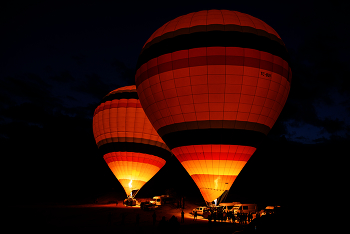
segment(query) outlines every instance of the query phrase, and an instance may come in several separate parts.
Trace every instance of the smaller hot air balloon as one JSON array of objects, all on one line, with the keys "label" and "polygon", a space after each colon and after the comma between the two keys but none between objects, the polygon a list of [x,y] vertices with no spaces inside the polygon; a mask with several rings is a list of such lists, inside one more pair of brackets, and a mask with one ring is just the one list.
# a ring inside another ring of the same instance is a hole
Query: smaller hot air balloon
[{"label": "smaller hot air balloon", "polygon": [[153,127],[146,116],[139,101],[135,85],[116,89],[112,91],[103,98],[100,104],[95,110],[93,118],[93,131],[96,143],[104,159],[115,176],[123,187],[128,197],[134,197],[141,188],[146,183],[165,165],[166,161],[171,155],[170,151]]}]

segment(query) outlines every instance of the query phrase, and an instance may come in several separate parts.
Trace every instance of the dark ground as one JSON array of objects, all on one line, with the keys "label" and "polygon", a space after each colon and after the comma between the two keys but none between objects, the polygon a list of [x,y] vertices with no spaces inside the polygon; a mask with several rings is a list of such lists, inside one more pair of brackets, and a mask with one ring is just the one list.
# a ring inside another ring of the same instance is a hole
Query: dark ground
[{"label": "dark ground", "polygon": [[[224,222],[209,223],[207,219],[203,219],[200,215],[197,220],[193,220],[192,209],[200,205],[192,201],[186,200],[184,212],[185,214],[185,221],[176,225],[171,225],[168,220],[174,215],[180,223],[182,209],[170,204],[162,205],[155,209],[156,217],[157,222],[153,226],[153,211],[146,211],[142,210],[138,207],[127,207],[122,204],[122,200],[118,200],[118,204],[92,204],[70,205],[49,204],[43,205],[33,205],[13,204],[6,206],[2,220],[8,233],[112,233],[125,234],[152,233],[156,234],[163,233],[192,233],[215,234],[220,233],[225,234],[234,233],[238,234],[257,233],[315,233],[316,227],[314,221],[314,217],[318,217],[318,213],[306,212],[299,212],[298,207],[282,207],[277,214],[263,216],[254,220],[249,224],[244,224]],[[167,221],[166,225],[162,230],[160,222],[163,216]],[[137,214],[140,216],[138,225],[136,220]],[[109,199],[101,200],[103,203]],[[123,222],[123,215],[125,218]]]},{"label": "dark ground", "polygon": [[[185,208],[185,222],[182,224],[179,223],[178,228],[167,226],[164,230],[160,229],[159,222],[164,215],[168,221],[173,214],[180,221],[180,215],[181,209],[166,205],[156,209],[157,221],[153,227],[152,217],[153,211],[146,211],[142,210],[138,207],[125,207],[120,201],[118,205],[112,204],[66,205],[36,206],[16,206],[15,204],[6,211],[6,223],[11,231],[11,233],[31,232],[36,233],[126,233],[130,234],[137,233],[232,233],[243,228],[241,224],[223,223],[212,223],[210,224],[199,215],[198,220],[193,220],[193,216],[189,212],[198,205],[192,204],[187,204]],[[139,214],[140,218],[139,224],[136,224],[136,215]],[[125,214],[125,221],[123,224],[122,217]]]},{"label": "dark ground", "polygon": [[[98,160],[92,157],[88,160],[82,161],[73,158],[68,165],[65,154],[60,154],[62,161],[54,161],[50,155],[47,164],[52,166],[42,169],[28,167],[25,160],[19,164],[14,162],[16,158],[6,156],[4,164],[7,171],[2,188],[3,213],[7,216],[1,220],[3,224],[10,227],[10,233],[18,233],[32,231],[39,233],[81,233],[85,232],[100,233],[159,233],[157,226],[153,227],[151,220],[151,212],[145,212],[138,209],[128,209],[111,205],[83,205],[94,204],[96,199],[111,191],[120,194],[119,202],[125,197],[125,193],[103,160]],[[343,207],[336,204],[345,204],[348,198],[345,191],[347,175],[346,148],[347,144],[315,145],[296,145],[281,141],[277,143],[266,141],[252,157],[240,174],[230,190],[226,202],[257,203],[259,210],[268,205],[281,205],[286,211],[278,222],[283,231],[279,233],[319,233],[314,231],[304,232],[306,226],[323,230],[325,225],[330,224],[332,230],[340,221],[334,222],[335,217]],[[191,197],[196,198],[198,202],[192,202],[193,207],[189,207],[187,213],[194,207],[202,205],[203,199],[196,185],[174,156],[138,193],[136,197],[151,197],[170,193],[178,197],[185,196],[188,206]],[[243,228],[238,225],[222,223],[210,227],[207,221],[195,222],[190,219],[180,226],[179,233],[230,233]],[[180,217],[180,210],[175,209],[165,210],[159,209],[158,222],[164,214],[168,221],[173,214]],[[121,224],[121,215],[124,212],[128,213],[124,227]],[[135,225],[137,212],[140,212],[140,226]],[[26,148],[13,146],[15,150],[32,151]],[[107,223],[109,211],[111,214],[111,224]]]}]

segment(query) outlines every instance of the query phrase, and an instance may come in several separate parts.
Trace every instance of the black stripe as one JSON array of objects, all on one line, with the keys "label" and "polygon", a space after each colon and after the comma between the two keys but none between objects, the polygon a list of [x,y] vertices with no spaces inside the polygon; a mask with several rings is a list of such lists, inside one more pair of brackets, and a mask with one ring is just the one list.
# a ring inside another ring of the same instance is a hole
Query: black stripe
[{"label": "black stripe", "polygon": [[265,134],[259,132],[247,130],[237,129],[198,129],[194,130],[187,130],[169,133],[163,136],[162,138],[169,148],[172,149],[181,146],[195,145],[214,144],[239,145],[257,147],[260,142],[265,138]]},{"label": "black stripe", "polygon": [[113,152],[134,152],[143,153],[159,157],[167,161],[171,155],[171,152],[157,146],[146,144],[131,142],[111,142],[100,146],[99,149],[102,155]]},{"label": "black stripe", "polygon": [[249,33],[253,33],[260,36],[264,36],[278,42],[280,44],[284,46],[284,44],[282,40],[275,35],[269,33],[264,30],[260,29],[258,29],[248,26],[242,26],[231,24],[224,25],[220,24],[212,24],[210,25],[199,25],[188,28],[183,28],[173,31],[168,32],[157,37],[153,39],[145,45],[142,51],[146,49],[152,45],[161,41],[165,39],[170,38],[183,34],[187,34],[197,32],[218,31],[236,31]]},{"label": "black stripe", "polygon": [[264,36],[260,36],[253,33],[240,32],[236,31],[210,31],[208,32],[199,32],[187,34],[183,34],[172,38],[165,39],[152,45],[141,53],[138,59],[136,70],[146,62],[161,55],[181,50],[204,47],[212,47],[216,46],[227,47],[236,47],[256,49],[257,50],[267,52],[280,57],[289,63],[289,56],[285,47],[279,43]]},{"label": "black stripe", "polygon": [[193,121],[177,123],[172,124],[168,125],[162,127],[157,130],[158,134],[162,137],[167,134],[173,132],[188,130],[203,129],[207,129],[212,128],[216,129],[220,128],[229,129],[238,129],[254,131],[263,133],[263,134],[267,135],[271,128],[263,124],[253,122],[233,120],[204,120],[202,121]]},{"label": "black stripe", "polygon": [[111,142],[132,142],[145,144],[157,146],[161,148],[167,149],[169,150],[165,143],[148,139],[143,138],[131,137],[113,137],[109,138],[105,138],[97,143],[98,148],[99,147],[105,144],[107,144]]},{"label": "black stripe", "polygon": [[102,99],[101,103],[103,103],[107,101],[110,101],[118,99],[139,99],[138,95],[136,91],[136,90],[133,92],[123,92],[111,94],[107,96],[106,96]]}]

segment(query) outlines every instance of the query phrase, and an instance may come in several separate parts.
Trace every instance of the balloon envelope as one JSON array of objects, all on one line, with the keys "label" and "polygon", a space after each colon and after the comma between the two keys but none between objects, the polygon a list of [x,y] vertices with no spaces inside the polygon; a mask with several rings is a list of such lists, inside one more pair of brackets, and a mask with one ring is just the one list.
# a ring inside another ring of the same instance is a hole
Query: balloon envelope
[{"label": "balloon envelope", "polygon": [[171,156],[170,151],[153,127],[146,116],[139,102],[135,85],[114,90],[104,97],[100,105],[95,109],[93,120],[93,131],[96,142],[103,157],[111,170],[123,187],[127,195],[130,196],[133,190],[139,190],[148,181],[165,165],[167,158]]},{"label": "balloon envelope", "polygon": [[192,13],[181,16],[165,24],[154,33],[145,44],[139,56],[135,78],[137,89],[142,107],[156,130],[185,168],[199,188],[205,200],[209,202],[213,201],[230,188],[237,176],[256,149],[257,144],[270,130],[277,119],[286,101],[290,89],[291,75],[287,50],[279,35],[269,25],[254,17],[239,12],[224,10],[211,10]]}]

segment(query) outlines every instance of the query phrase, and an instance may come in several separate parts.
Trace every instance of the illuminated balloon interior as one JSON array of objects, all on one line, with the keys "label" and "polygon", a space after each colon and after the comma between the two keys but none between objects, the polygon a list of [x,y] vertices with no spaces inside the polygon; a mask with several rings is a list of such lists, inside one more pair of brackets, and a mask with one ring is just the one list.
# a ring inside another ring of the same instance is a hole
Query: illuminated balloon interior
[{"label": "illuminated balloon interior", "polygon": [[162,138],[196,183],[205,201],[212,202],[229,189],[261,141],[268,133],[276,121],[288,97],[292,75],[289,63],[289,55],[283,42],[275,30],[259,19],[243,13],[226,10],[210,10],[187,14],[170,21],[154,32],[144,45],[138,59],[135,81],[141,104],[149,120]]},{"label": "illuminated balloon interior", "polygon": [[128,197],[133,197],[133,190],[140,190],[144,184],[148,181],[165,165],[166,161],[171,155],[170,151],[153,127],[146,116],[139,102],[135,86],[127,86],[113,91],[104,97],[100,105],[96,108],[93,119],[93,130],[95,139],[101,153],[105,161],[115,176],[123,187]]}]

